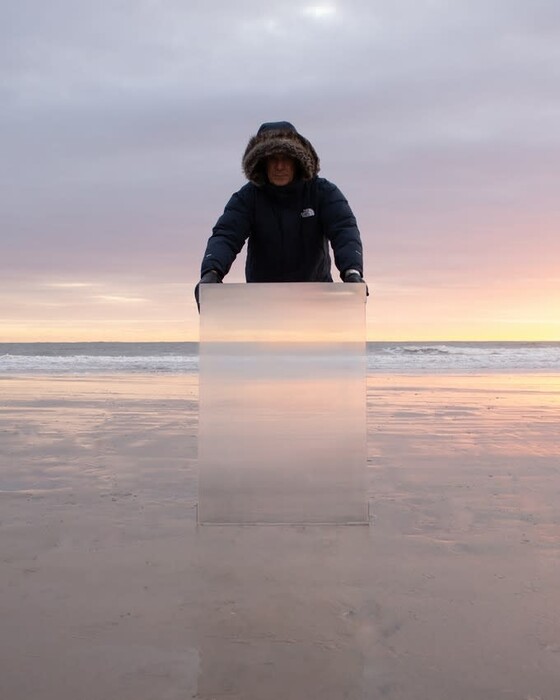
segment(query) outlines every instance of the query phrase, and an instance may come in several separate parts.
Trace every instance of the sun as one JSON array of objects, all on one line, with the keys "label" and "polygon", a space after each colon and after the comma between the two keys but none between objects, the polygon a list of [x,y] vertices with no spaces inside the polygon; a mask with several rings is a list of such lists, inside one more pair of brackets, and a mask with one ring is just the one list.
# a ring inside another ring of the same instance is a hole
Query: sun
[{"label": "sun", "polygon": [[334,16],[336,13],[336,7],[332,5],[312,5],[306,6],[303,10],[303,14],[307,16],[320,19]]}]

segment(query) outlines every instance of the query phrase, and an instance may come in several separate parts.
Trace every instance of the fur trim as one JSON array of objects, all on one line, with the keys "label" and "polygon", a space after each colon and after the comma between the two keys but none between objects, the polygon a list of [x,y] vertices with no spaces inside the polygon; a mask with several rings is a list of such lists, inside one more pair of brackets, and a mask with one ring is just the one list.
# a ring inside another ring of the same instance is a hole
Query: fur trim
[{"label": "fur trim", "polygon": [[267,157],[276,154],[284,154],[293,158],[299,167],[297,176],[304,180],[311,180],[320,170],[320,161],[311,143],[287,123],[278,123],[287,126],[282,128],[260,129],[258,133],[249,140],[242,161],[243,171],[248,180],[259,186],[266,183],[266,177],[264,161]]}]

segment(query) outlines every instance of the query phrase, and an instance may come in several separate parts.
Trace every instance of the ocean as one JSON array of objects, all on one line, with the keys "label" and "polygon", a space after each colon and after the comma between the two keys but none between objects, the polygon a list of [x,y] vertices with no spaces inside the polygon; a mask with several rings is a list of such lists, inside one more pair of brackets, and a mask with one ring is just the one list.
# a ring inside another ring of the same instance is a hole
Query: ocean
[{"label": "ocean", "polygon": [[[98,374],[126,373],[181,374],[198,372],[199,344],[192,342],[119,343],[107,342],[89,342],[85,343],[0,343],[0,375],[19,375]],[[368,373],[415,373],[510,372],[560,372],[560,342],[369,342],[366,347]]]}]

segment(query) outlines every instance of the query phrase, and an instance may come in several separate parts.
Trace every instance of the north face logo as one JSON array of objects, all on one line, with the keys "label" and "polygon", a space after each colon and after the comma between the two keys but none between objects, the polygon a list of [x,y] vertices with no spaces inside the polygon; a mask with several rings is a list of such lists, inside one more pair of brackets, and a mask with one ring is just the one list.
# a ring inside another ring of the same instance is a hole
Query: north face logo
[{"label": "north face logo", "polygon": [[314,210],[311,208],[305,208],[301,213],[301,217],[304,218],[313,217],[315,214]]}]

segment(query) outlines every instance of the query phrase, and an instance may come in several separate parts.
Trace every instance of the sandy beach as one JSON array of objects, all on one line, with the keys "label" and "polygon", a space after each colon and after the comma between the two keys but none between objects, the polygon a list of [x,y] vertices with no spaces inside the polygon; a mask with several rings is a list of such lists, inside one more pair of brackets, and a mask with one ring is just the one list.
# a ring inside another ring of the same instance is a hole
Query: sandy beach
[{"label": "sandy beach", "polygon": [[4,377],[0,379],[0,693],[1,700],[183,700],[187,698],[242,700],[358,700],[558,700],[560,690],[560,376],[548,374],[375,375],[368,378],[368,496],[372,521],[369,527],[196,527],[198,390],[196,374],[163,376],[151,375]]}]

